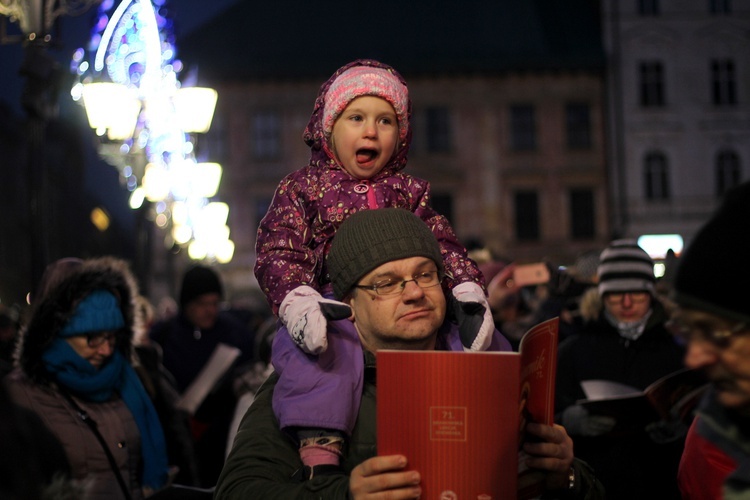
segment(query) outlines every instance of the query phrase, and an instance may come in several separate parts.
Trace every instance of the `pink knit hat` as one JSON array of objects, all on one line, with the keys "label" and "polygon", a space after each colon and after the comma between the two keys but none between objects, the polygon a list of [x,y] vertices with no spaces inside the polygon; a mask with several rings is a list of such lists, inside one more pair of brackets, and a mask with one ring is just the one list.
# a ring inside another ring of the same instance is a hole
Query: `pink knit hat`
[{"label": "pink knit hat", "polygon": [[324,133],[327,138],[331,136],[333,125],[335,121],[352,100],[362,96],[375,96],[383,98],[390,103],[396,112],[399,130],[399,140],[405,140],[409,127],[407,115],[408,99],[408,89],[394,74],[385,69],[368,66],[356,66],[345,71],[334,80],[325,96],[325,101],[323,117],[323,127]]}]

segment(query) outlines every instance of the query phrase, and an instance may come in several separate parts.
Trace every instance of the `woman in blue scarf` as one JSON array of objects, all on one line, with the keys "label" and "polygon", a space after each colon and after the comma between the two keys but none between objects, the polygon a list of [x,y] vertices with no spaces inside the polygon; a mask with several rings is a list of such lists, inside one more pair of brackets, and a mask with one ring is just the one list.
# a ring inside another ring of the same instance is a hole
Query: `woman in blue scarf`
[{"label": "woman in blue scarf", "polygon": [[85,261],[35,302],[31,317],[22,335],[18,352],[18,366],[9,376],[9,389],[17,403],[36,412],[56,435],[65,448],[74,476],[84,487],[87,499],[140,499],[165,486],[168,480],[168,463],[164,435],[155,409],[131,364],[133,331],[136,324],[134,299],[137,295],[137,286],[125,262],[111,257]]}]

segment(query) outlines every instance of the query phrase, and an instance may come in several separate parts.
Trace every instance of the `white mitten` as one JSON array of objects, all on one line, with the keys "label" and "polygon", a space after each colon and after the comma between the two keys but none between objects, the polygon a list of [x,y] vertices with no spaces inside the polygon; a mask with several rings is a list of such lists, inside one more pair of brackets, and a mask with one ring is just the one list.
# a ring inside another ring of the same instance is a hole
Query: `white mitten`
[{"label": "white mitten", "polygon": [[[294,342],[304,351],[310,354],[319,354],[327,349],[327,319],[342,319],[352,314],[349,306],[341,302],[324,298],[313,288],[304,285],[294,289],[286,295],[279,308],[279,318],[286,327]],[[331,315],[332,310],[338,313]]]},{"label": "white mitten", "polygon": [[495,327],[492,313],[483,289],[477,284],[473,282],[464,282],[453,288],[452,292],[464,314],[464,320],[459,319],[459,324],[464,350],[473,351],[485,351],[490,345]]}]

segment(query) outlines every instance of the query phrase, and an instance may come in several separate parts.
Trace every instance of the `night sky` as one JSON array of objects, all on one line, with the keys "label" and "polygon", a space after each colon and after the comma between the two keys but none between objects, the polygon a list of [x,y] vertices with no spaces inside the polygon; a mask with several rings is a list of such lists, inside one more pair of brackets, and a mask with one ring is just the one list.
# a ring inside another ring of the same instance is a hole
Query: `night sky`
[{"label": "night sky", "polygon": [[[213,18],[218,13],[239,0],[169,0],[167,4],[173,24],[179,58],[180,36],[186,36],[197,27]],[[55,40],[56,44],[49,51],[66,69],[69,65],[71,56],[74,50],[85,45],[89,37],[93,21],[98,10],[98,6],[93,6],[77,17],[64,16],[58,17],[60,37]],[[21,113],[20,98],[23,81],[18,74],[22,59],[22,48],[20,44],[0,44],[0,101],[3,101],[19,114]],[[8,17],[1,16],[7,25],[8,32],[17,32],[17,25],[9,23]]]}]

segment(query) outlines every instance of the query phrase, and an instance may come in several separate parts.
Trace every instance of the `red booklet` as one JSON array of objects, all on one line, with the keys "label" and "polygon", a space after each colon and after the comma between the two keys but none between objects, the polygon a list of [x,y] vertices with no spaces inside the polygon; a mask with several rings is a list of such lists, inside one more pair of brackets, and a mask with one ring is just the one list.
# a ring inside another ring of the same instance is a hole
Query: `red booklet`
[{"label": "red booklet", "polygon": [[377,430],[379,455],[404,454],[409,461],[409,468],[421,472],[422,498],[469,498],[487,500],[495,499],[528,498],[539,491],[537,477],[521,466],[519,448],[525,423],[529,421],[551,423],[554,409],[554,377],[556,365],[558,320],[555,318],[534,327],[522,339],[518,353],[467,353],[436,351],[408,351],[382,350],[377,352]]},{"label": "red booklet", "polygon": [[[557,355],[559,324],[559,318],[554,318],[534,326],[523,336],[519,345],[519,354],[521,358],[521,372],[519,406],[521,422],[520,427],[520,438],[521,444],[525,439],[525,423],[532,422],[554,425],[555,384],[557,367]],[[540,495],[543,491],[541,474],[527,468],[524,462],[526,455],[519,448],[518,463],[518,499],[532,498]]]}]

